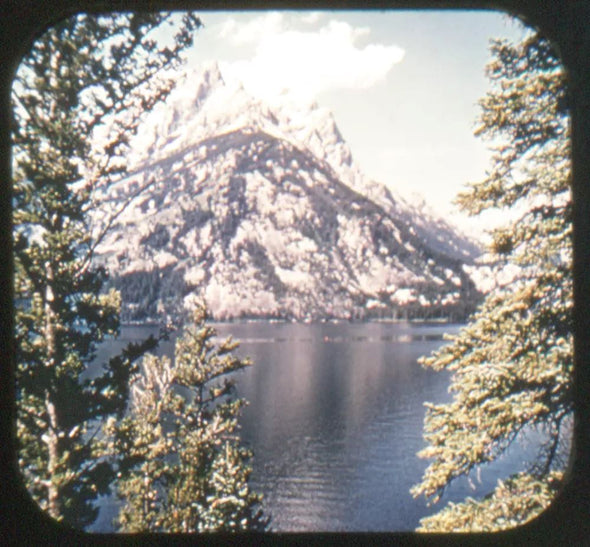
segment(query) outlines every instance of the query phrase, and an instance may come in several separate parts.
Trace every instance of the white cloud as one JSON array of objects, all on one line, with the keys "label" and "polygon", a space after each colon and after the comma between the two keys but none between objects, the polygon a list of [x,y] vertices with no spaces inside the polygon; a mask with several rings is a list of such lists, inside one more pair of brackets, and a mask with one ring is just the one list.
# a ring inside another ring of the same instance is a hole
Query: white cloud
[{"label": "white cloud", "polygon": [[318,22],[321,17],[322,13],[315,11],[313,11],[301,17],[301,21],[304,23],[309,24],[314,24]]},{"label": "white cloud", "polygon": [[366,38],[370,33],[370,29],[365,27],[353,27],[348,23],[332,20],[317,30],[299,30],[288,26],[282,14],[270,13],[243,24],[230,20],[223,25],[221,35],[235,44],[255,44],[254,58],[224,64],[224,75],[240,79],[251,92],[268,99],[282,93],[288,93],[301,100],[310,100],[322,91],[338,89],[366,89],[384,79],[394,64],[402,60],[405,51],[397,46],[371,43],[363,47],[356,46],[359,38]]},{"label": "white cloud", "polygon": [[284,18],[282,14],[278,12],[269,12],[264,15],[257,17],[245,23],[239,23],[233,18],[228,19],[221,27],[219,34],[221,38],[228,39],[233,43],[237,45],[257,42],[262,36],[273,35],[281,32],[283,25]]}]

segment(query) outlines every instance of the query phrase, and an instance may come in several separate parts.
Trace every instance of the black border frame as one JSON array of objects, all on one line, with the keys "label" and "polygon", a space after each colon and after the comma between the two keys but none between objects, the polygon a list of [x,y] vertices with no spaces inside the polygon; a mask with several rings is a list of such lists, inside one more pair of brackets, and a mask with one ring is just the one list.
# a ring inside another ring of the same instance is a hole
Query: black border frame
[{"label": "black border frame", "polygon": [[[326,543],[432,545],[590,545],[590,190],[590,2],[584,0],[353,0],[160,0],[0,0],[0,251],[0,390],[0,537],[5,544],[107,544],[167,543],[262,545],[277,544],[310,545]],[[13,267],[11,216],[10,123],[10,90],[16,67],[36,37],[52,24],[77,12],[190,9],[203,12],[210,10],[264,10],[273,8],[294,10],[315,9],[347,10],[420,9],[471,9],[504,11],[517,16],[527,24],[540,30],[555,44],[568,73],[572,124],[574,327],[574,436],[572,453],[563,489],[546,511],[525,525],[502,532],[467,534],[418,534],[410,532],[321,534],[285,533],[252,534],[166,535],[87,534],[56,523],[36,506],[20,482],[15,455],[15,408],[12,275]]]}]

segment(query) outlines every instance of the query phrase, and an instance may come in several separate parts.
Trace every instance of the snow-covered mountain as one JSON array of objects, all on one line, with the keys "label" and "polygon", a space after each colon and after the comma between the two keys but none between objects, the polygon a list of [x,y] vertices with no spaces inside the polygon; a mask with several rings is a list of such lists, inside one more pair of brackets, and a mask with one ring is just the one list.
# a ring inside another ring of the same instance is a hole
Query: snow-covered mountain
[{"label": "snow-covered mountain", "polygon": [[270,105],[255,99],[237,84],[226,84],[216,64],[187,75],[165,106],[149,115],[133,143],[130,176],[102,191],[95,219],[97,225],[119,210],[115,224],[99,247],[97,260],[107,265],[123,299],[123,319],[140,321],[166,314],[176,316],[192,306],[195,300],[205,300],[215,319],[246,317],[271,317],[298,320],[377,317],[459,317],[472,310],[479,294],[463,266],[472,264],[479,248],[422,205],[409,203],[382,184],[367,179],[358,168],[330,113],[314,104],[301,108],[284,102]]}]

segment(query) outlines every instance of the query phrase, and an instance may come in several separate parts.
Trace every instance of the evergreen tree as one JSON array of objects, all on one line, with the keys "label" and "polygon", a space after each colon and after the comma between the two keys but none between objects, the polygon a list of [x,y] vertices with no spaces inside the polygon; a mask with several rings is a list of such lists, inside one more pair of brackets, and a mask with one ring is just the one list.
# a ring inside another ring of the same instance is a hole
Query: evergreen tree
[{"label": "evergreen tree", "polygon": [[509,224],[492,231],[491,251],[499,269],[512,270],[513,279],[492,291],[464,329],[452,338],[452,342],[422,361],[427,367],[454,371],[450,388],[455,396],[450,404],[428,405],[424,429],[428,445],[419,455],[433,460],[412,492],[437,502],[448,483],[501,456],[514,441],[536,430],[546,439],[535,457],[519,473],[498,482],[497,488],[482,500],[467,499],[464,503],[450,505],[439,513],[421,520],[421,531],[458,531],[495,530],[524,522],[541,512],[550,502],[560,484],[571,431],[573,346],[572,331],[572,265],[569,126],[566,74],[549,42],[536,33],[528,32],[517,45],[504,41],[492,42],[493,59],[487,69],[492,88],[481,102],[481,126],[476,133],[492,140],[494,147],[491,169],[483,182],[470,185],[458,198],[458,203],[473,215],[492,208],[508,211]]},{"label": "evergreen tree", "polygon": [[250,452],[242,446],[237,430],[237,420],[244,401],[235,397],[235,384],[231,374],[251,364],[249,360],[240,360],[232,352],[239,345],[228,338],[216,345],[213,340],[217,332],[205,323],[206,314],[202,307],[195,312],[194,322],[176,342],[174,363],[166,357],[147,356],[142,360],[141,371],[133,380],[131,402],[128,416],[119,425],[111,419],[110,427],[115,439],[115,451],[129,456],[120,469],[118,482],[119,496],[124,501],[118,520],[122,531],[181,532],[264,530],[269,523],[260,510],[261,497],[251,491],[248,484]]},{"label": "evergreen tree", "polygon": [[[154,342],[128,348],[122,355],[111,360],[94,380],[87,375],[98,342],[119,332],[119,297],[115,291],[102,291],[107,272],[92,266],[92,252],[101,234],[91,236],[87,213],[92,204],[92,193],[126,171],[127,141],[135,133],[141,115],[167,96],[175,81],[165,73],[179,64],[182,51],[192,44],[192,35],[201,22],[191,13],[181,17],[163,14],[118,14],[97,16],[77,15],[44,32],[34,43],[18,69],[12,89],[13,113],[13,219],[17,409],[18,463],[30,494],[52,517],[83,528],[93,522],[98,511],[91,502],[108,491],[113,475],[112,464],[101,457],[102,443],[99,428],[106,417],[122,413],[126,407],[128,378],[133,369],[133,360]],[[173,23],[177,26],[169,45],[161,45],[153,36],[164,24]]]}]

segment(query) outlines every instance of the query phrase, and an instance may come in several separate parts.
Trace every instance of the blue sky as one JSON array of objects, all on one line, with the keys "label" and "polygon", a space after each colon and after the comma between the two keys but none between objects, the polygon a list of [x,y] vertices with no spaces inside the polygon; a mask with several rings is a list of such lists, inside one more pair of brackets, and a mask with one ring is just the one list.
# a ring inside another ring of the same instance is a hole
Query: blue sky
[{"label": "blue sky", "polygon": [[262,12],[205,12],[200,15],[205,26],[199,32],[189,58],[190,65],[212,60],[218,61],[225,77],[244,78],[247,89],[268,99],[277,93],[288,94],[301,101],[314,100],[333,111],[338,125],[356,160],[367,175],[394,188],[403,194],[418,193],[434,208],[464,227],[482,228],[482,221],[468,222],[450,203],[465,182],[482,180],[489,161],[488,145],[473,136],[477,113],[477,102],[489,86],[483,70],[489,59],[489,40],[498,37],[520,38],[523,28],[498,11],[390,11]]}]

